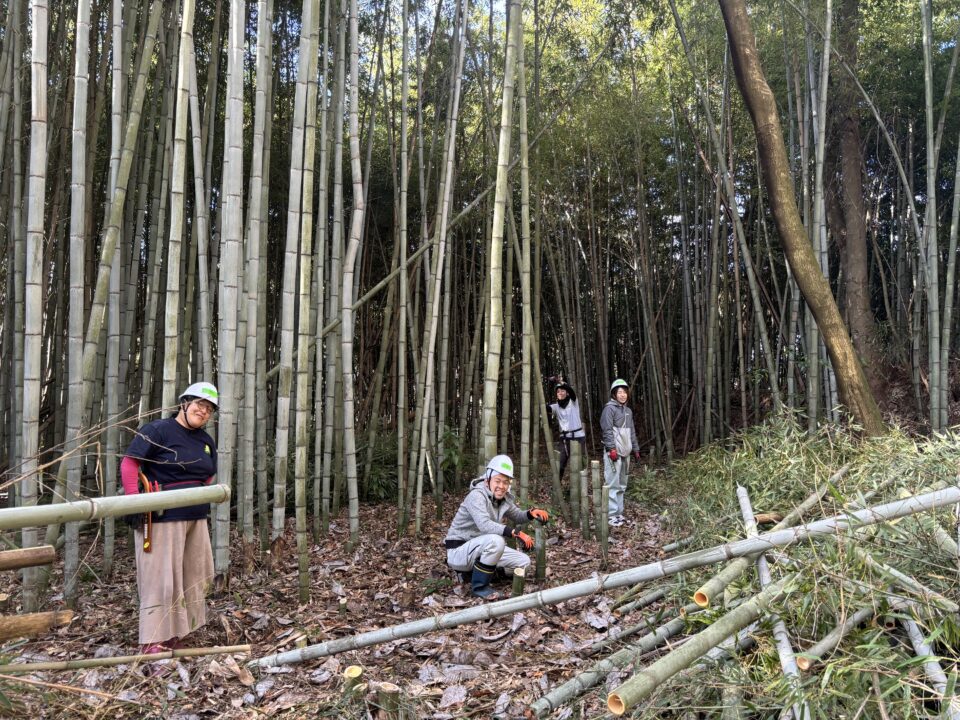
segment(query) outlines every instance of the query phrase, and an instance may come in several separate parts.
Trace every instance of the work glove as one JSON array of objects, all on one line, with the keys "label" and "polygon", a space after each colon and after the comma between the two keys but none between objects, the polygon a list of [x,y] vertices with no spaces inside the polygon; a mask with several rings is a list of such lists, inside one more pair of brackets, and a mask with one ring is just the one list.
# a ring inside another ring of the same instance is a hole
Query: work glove
[{"label": "work glove", "polygon": [[640,451],[635,451],[633,454],[634,459],[639,463],[641,455]]},{"label": "work glove", "polygon": [[542,524],[544,524],[548,521],[549,517],[547,511],[540,509],[532,509],[527,511],[528,518],[532,520],[535,519]]},{"label": "work glove", "polygon": [[533,548],[534,544],[534,539],[522,531],[514,530],[512,536],[520,541],[528,551]]},{"label": "work glove", "polygon": [[608,451],[608,455],[611,460],[611,461],[616,462],[619,458],[618,452],[617,452],[616,448],[613,448]]}]

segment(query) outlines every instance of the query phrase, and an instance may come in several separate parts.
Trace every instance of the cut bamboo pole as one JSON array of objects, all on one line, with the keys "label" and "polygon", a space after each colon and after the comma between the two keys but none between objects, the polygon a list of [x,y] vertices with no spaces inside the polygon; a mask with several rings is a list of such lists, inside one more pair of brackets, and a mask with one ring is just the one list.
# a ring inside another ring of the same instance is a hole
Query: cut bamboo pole
[{"label": "cut bamboo pole", "polygon": [[641,638],[635,643],[594,664],[591,668],[552,690],[531,705],[526,712],[527,717],[542,717],[583,694],[606,677],[612,671],[625,667],[641,655],[658,647],[683,630],[687,621],[681,617],[672,620]]},{"label": "cut bamboo pole", "polygon": [[54,547],[50,545],[39,546],[0,552],[0,570],[12,570],[49,564],[56,560],[56,552]]},{"label": "cut bamboo pole", "polygon": [[960,605],[939,593],[927,587],[915,579],[888,565],[876,559],[870,553],[853,544],[852,549],[855,555],[868,567],[877,572],[902,589],[917,596],[920,601],[952,614],[960,612]]},{"label": "cut bamboo pole", "polygon": [[748,601],[723,616],[679,647],[647,667],[642,669],[608,695],[607,707],[615,715],[622,716],[644,699],[658,687],[684,669],[689,667],[724,640],[758,619],[772,603],[784,596],[784,590],[795,576],[791,575],[776,583],[770,585]]},{"label": "cut bamboo pole", "polygon": [[425,633],[512,614],[519,611],[553,604],[603,591],[670,576],[683,571],[726,560],[754,555],[772,548],[789,545],[812,538],[826,536],[960,502],[960,487],[949,487],[943,489],[813,522],[799,527],[771,531],[752,538],[747,538],[625,570],[591,578],[517,597],[476,606],[448,613],[324,642],[304,648],[255,659],[250,664],[256,668],[301,662],[346,651],[420,635]]},{"label": "cut bamboo pole", "polygon": [[589,540],[591,536],[590,495],[588,474],[585,469],[578,472],[577,477],[580,484],[581,514],[580,512],[582,536],[585,540]]},{"label": "cut bamboo pole", "polygon": [[525,568],[514,568],[513,575],[512,594],[514,597],[522,595],[524,592],[525,578]]},{"label": "cut bamboo pole", "polygon": [[0,642],[13,638],[32,637],[49,632],[52,628],[69,624],[72,620],[74,615],[71,610],[46,612],[17,615],[0,616]]},{"label": "cut bamboo pole", "polygon": [[[799,688],[800,675],[791,641],[784,622],[776,613],[770,613],[772,628],[782,671],[795,693]],[[748,537],[755,537],[758,533],[750,499],[745,487],[738,485],[736,491],[737,496]],[[761,588],[765,588],[773,582],[766,557],[762,553],[755,559]],[[792,707],[794,720],[811,720],[810,709],[805,701],[797,701]]]},{"label": "cut bamboo pole", "polygon": [[631,600],[626,594],[614,604],[612,609],[617,610],[622,614],[626,614],[635,610],[641,609],[650,605],[662,599],[666,596],[666,588],[662,587],[648,593],[636,600]]},{"label": "cut bamboo pole", "polygon": [[[702,607],[708,607],[714,597],[722,593],[725,588],[741,576],[752,565],[752,559],[748,557],[743,557],[731,563],[703,585],[694,593],[693,600]],[[774,532],[787,529],[795,525],[808,512],[818,505],[828,488],[842,478],[849,468],[849,465],[844,465],[825,482],[812,493],[769,532]]]},{"label": "cut bamboo pole", "polygon": [[843,639],[854,629],[876,614],[876,609],[871,606],[861,608],[837,625],[820,640],[797,657],[797,665],[803,671],[807,671],[820,661],[822,657],[836,648]]},{"label": "cut bamboo pole", "polygon": [[695,538],[692,535],[667,544],[662,547],[663,552],[667,553],[674,552],[693,543]]},{"label": "cut bamboo pole", "polygon": [[948,685],[947,678],[918,625],[915,621],[905,616],[900,621],[908,635],[917,657],[923,659],[923,667],[925,675],[933,688],[939,696],[941,708],[941,717],[947,720],[960,720],[960,699],[952,695],[947,696]]},{"label": "cut bamboo pole", "polygon": [[927,516],[917,516],[918,522],[924,529],[932,534],[936,546],[943,552],[951,557],[955,558],[960,557],[960,547],[951,535],[945,531],[935,519]]},{"label": "cut bamboo pole", "polygon": [[0,509],[0,530],[17,529],[27,527],[38,527],[58,523],[87,521],[209,503],[222,503],[230,500],[230,487],[219,484],[205,487],[172,490],[156,493],[142,493],[134,495],[93,498],[67,503]]},{"label": "cut bamboo pole", "polygon": [[142,654],[96,658],[92,658],[64,661],[37,662],[3,665],[2,672],[6,674],[22,674],[45,671],[59,671],[74,670],[98,667],[105,667],[146,662],[151,662],[168,659],[239,653],[248,653],[252,650],[250,644],[230,646],[217,646],[205,648],[185,648],[149,655]]},{"label": "cut bamboo pole", "polygon": [[640,622],[628,627],[620,628],[610,632],[607,637],[595,642],[587,648],[586,654],[593,655],[615,643],[642,632],[654,632],[659,625],[664,623],[676,616],[686,619],[689,615],[702,609],[694,603],[690,603],[682,608],[670,608],[658,615],[645,618]]}]

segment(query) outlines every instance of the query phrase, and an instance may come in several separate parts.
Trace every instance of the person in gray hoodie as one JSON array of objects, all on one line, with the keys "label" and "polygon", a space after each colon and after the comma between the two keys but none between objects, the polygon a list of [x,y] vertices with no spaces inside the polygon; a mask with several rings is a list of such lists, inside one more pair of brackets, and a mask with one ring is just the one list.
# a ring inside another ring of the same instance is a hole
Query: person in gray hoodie
[{"label": "person in gray hoodie", "polygon": [[472,594],[485,599],[491,598],[495,591],[489,586],[498,567],[511,576],[514,569],[527,567],[531,561],[527,555],[506,546],[506,538],[517,538],[528,551],[533,547],[533,538],[505,523],[524,524],[535,519],[544,524],[549,519],[548,513],[543,509],[520,510],[509,491],[514,475],[513,463],[509,456],[501,454],[493,457],[487,465],[485,474],[471,482],[471,488],[454,517],[444,541],[447,552],[447,563],[454,570],[471,576]]},{"label": "person in gray hoodie", "polygon": [[608,509],[609,525],[615,527],[622,526],[626,521],[623,514],[624,506],[624,497],[628,478],[631,452],[637,461],[640,457],[640,450],[631,409],[626,405],[629,395],[627,382],[618,378],[612,384],[610,390],[611,398],[603,408],[600,419],[603,445],[605,449],[604,462],[605,483],[610,486]]}]

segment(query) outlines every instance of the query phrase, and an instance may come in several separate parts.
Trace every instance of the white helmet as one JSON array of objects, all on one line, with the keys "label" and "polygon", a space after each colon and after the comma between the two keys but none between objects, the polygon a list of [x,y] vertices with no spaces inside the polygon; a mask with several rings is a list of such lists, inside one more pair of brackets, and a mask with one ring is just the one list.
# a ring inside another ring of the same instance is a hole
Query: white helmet
[{"label": "white helmet", "polygon": [[493,457],[489,462],[486,467],[488,471],[487,476],[489,479],[495,473],[501,474],[511,479],[514,479],[514,465],[512,460],[508,455],[500,454]]},{"label": "white helmet", "polygon": [[620,378],[615,379],[610,388],[610,394],[613,395],[617,389],[622,387],[629,392],[629,386],[627,382]]},{"label": "white helmet", "polygon": [[219,394],[216,386],[208,382],[196,382],[187,387],[179,397],[179,401],[182,402],[187,399],[194,398],[202,399],[211,403],[215,408],[219,408]]}]

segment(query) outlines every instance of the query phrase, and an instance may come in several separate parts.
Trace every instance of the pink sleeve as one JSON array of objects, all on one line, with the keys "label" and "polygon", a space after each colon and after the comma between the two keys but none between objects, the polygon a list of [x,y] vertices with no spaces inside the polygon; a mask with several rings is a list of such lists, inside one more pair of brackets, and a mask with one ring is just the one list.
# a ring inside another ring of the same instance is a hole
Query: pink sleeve
[{"label": "pink sleeve", "polygon": [[121,462],[120,468],[122,485],[123,485],[125,495],[139,494],[139,486],[138,475],[140,468],[140,462],[126,455]]}]

